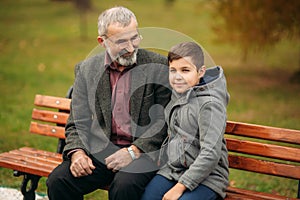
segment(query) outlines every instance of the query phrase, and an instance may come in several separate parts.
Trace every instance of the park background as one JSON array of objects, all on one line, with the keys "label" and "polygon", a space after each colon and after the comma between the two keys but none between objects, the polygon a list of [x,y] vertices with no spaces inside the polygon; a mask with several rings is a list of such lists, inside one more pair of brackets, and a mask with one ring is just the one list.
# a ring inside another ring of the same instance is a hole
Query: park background
[{"label": "park background", "polygon": [[[41,137],[28,134],[31,113],[35,94],[40,94],[64,96],[74,80],[74,65],[85,58],[97,45],[97,17],[104,9],[117,5],[123,5],[135,12],[139,22],[139,27],[160,27],[174,30],[189,36],[202,45],[211,56],[216,64],[224,68],[231,97],[228,109],[228,119],[232,120],[300,130],[300,83],[299,79],[300,59],[300,44],[299,35],[283,37],[265,48],[251,47],[254,42],[239,42],[227,36],[234,35],[234,30],[229,30],[219,25],[224,22],[216,5],[216,1],[198,0],[151,0],[147,1],[137,0],[112,1],[96,0],[90,1],[90,9],[86,10],[81,5],[77,6],[72,1],[30,0],[1,0],[0,5],[0,116],[0,152],[6,151],[28,145],[34,147],[54,151],[58,142],[54,139]],[[292,181],[281,178],[270,178],[266,176],[232,170],[230,184],[239,187],[295,197],[297,189],[297,181]],[[0,186],[16,188],[20,186],[22,178],[13,177],[11,170],[0,168]],[[98,191],[88,195],[85,199],[106,199],[106,191]],[[38,192],[45,194],[46,190],[45,182],[46,178],[42,178],[39,184]],[[245,23],[249,30],[256,30],[259,20],[255,23]],[[297,1],[283,1],[298,6],[296,10],[300,10]],[[267,0],[259,2],[273,2]],[[247,17],[253,16],[249,12]],[[245,48],[249,44],[249,51]],[[269,13],[263,13],[266,17]]]}]

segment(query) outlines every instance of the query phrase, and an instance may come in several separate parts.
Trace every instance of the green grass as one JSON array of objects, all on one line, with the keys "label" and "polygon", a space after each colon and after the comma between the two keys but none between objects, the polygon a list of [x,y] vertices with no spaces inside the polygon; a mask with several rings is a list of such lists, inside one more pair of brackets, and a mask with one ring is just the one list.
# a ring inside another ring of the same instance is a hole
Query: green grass
[{"label": "green grass", "polygon": [[[300,68],[299,63],[300,41],[283,41],[267,52],[259,52],[249,55],[248,61],[242,62],[240,50],[231,44],[219,42],[221,37],[210,29],[214,22],[211,4],[206,1],[181,1],[177,0],[173,6],[167,6],[163,0],[141,1],[136,0],[126,1],[93,1],[94,9],[88,13],[88,26],[87,37],[84,41],[80,37],[79,14],[71,3],[42,0],[21,0],[17,1],[3,0],[0,3],[0,96],[0,152],[6,151],[27,145],[38,148],[55,151],[57,140],[28,134],[29,125],[34,95],[38,93],[53,95],[64,96],[73,81],[73,72],[75,64],[86,57],[93,48],[97,46],[97,33],[96,26],[98,14],[106,8],[116,5],[125,5],[135,12],[139,20],[139,27],[158,27],[172,29],[187,35],[199,42],[211,55],[215,62],[224,68],[228,83],[228,89],[231,95],[231,99],[228,109],[228,119],[233,120],[287,128],[300,129],[300,103],[300,85],[289,81],[295,71]],[[282,179],[231,170],[231,184],[240,187],[281,194],[295,197],[298,182]],[[14,177],[11,170],[0,168],[0,186],[18,187],[23,179]],[[106,199],[107,193],[102,191],[98,191],[86,196],[86,199]],[[38,191],[46,194],[45,178],[41,179]]]}]

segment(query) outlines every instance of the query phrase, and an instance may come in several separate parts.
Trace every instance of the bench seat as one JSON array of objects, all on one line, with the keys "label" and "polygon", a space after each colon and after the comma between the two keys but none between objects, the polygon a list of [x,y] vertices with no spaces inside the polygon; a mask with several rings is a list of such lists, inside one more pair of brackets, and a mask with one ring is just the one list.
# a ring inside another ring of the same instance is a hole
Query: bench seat
[{"label": "bench seat", "polygon": [[22,147],[22,148],[14,150],[0,154],[0,166],[18,171],[24,172],[25,173],[34,174],[39,176],[48,177],[48,176],[53,169],[62,162],[62,154],[46,151],[40,150],[28,147]]}]

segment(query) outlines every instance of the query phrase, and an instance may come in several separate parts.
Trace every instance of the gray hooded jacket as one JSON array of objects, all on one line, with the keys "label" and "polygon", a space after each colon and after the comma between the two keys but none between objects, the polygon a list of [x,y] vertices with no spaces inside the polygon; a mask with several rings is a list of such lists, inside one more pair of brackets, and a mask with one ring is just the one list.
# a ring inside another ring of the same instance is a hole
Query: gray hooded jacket
[{"label": "gray hooded jacket", "polygon": [[225,191],[228,185],[228,154],[224,137],[227,116],[226,109],[229,99],[229,95],[227,91],[226,81],[222,68],[217,66],[212,68],[207,69],[205,75],[197,86],[190,89],[183,94],[179,94],[173,91],[172,98],[165,110],[165,116],[168,127],[168,134],[169,134],[167,151],[168,159],[166,164],[157,173],[171,180],[175,180],[185,185],[190,190],[195,189],[200,183],[210,188],[224,198],[226,194]]}]

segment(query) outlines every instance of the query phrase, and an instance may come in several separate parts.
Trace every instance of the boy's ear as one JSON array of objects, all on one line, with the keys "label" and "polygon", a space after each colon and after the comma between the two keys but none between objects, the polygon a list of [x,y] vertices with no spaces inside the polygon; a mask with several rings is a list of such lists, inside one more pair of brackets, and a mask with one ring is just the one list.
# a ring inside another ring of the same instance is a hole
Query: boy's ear
[{"label": "boy's ear", "polygon": [[198,73],[199,78],[203,77],[206,71],[206,67],[204,64],[203,66],[199,68]]}]

